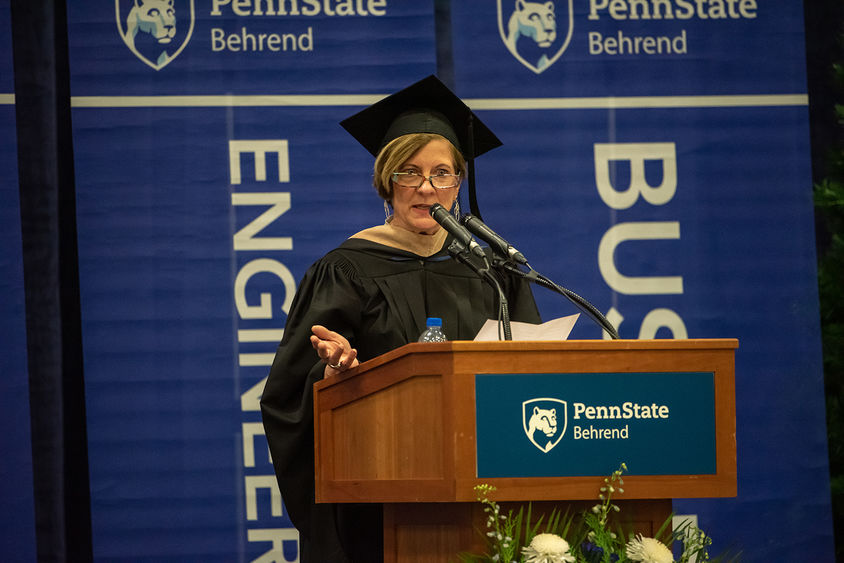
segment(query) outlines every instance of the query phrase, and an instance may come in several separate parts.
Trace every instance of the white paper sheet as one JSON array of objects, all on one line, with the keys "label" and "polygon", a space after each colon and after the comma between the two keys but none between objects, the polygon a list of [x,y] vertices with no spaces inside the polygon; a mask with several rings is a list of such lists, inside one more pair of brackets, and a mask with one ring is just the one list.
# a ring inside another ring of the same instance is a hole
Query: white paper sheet
[{"label": "white paper sheet", "polygon": [[[541,324],[535,324],[512,321],[511,325],[512,341],[555,341],[566,340],[580,314],[576,314],[551,320]],[[484,324],[473,341],[499,341],[498,323],[496,320],[489,319]]]}]

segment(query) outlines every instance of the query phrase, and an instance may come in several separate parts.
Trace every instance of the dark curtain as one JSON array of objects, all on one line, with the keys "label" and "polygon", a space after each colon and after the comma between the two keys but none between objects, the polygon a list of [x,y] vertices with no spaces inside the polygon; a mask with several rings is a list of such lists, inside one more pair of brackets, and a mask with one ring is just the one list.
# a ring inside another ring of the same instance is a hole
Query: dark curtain
[{"label": "dark curtain", "polygon": [[[66,3],[62,0],[11,0],[20,197],[25,287],[36,528],[38,561],[92,562],[91,514],[84,388],[70,100]],[[450,1],[435,0],[438,42],[438,51],[438,74],[453,87],[453,65],[450,53]]]},{"label": "dark curtain", "polygon": [[71,129],[66,6],[62,0],[13,0],[11,4],[15,77],[15,97],[26,310],[36,528],[38,561],[92,561],[91,521],[76,236],[75,195]]}]

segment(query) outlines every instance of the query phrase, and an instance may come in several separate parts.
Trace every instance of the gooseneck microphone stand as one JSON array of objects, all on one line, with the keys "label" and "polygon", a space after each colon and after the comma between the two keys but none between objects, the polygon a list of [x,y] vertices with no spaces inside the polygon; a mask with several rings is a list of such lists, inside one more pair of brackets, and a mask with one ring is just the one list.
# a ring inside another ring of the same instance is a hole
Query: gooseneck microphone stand
[{"label": "gooseneck microphone stand", "polygon": [[522,271],[517,265],[510,260],[505,260],[498,258],[494,258],[493,266],[504,269],[532,282],[547,288],[565,297],[600,326],[603,330],[607,332],[612,339],[619,339],[620,337],[616,329],[602,313],[597,308],[582,297],[575,293],[555,283],[548,278],[537,272],[533,268],[528,265],[529,271],[527,272]]},{"label": "gooseneck microphone stand", "polygon": [[499,298],[499,316],[498,320],[499,328],[499,339],[502,339],[502,331],[503,333],[503,340],[512,341],[511,326],[508,301],[495,275],[490,272],[490,268],[488,260],[484,257],[484,267],[478,267],[471,259],[467,246],[455,238],[448,248],[449,254],[456,259],[474,271],[479,277],[487,282],[497,291]]},{"label": "gooseneck microphone stand", "polygon": [[[468,231],[488,243],[493,253],[494,259],[493,264],[497,269],[502,269],[552,290],[565,297],[600,326],[613,339],[620,339],[617,330],[601,312],[586,300],[573,292],[555,283],[532,268],[526,258],[479,218],[470,214],[462,217],[461,225]],[[519,265],[523,265],[529,270],[526,272],[521,270]]]}]

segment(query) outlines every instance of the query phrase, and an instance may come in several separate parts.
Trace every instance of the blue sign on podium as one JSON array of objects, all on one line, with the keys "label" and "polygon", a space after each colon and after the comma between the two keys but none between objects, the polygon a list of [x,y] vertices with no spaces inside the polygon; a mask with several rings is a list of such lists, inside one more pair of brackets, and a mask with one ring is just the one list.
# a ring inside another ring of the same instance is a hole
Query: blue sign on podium
[{"label": "blue sign on podium", "polygon": [[716,473],[715,409],[714,376],[713,372],[663,372],[659,373],[561,373],[539,374],[476,374],[477,474],[479,478],[577,476],[606,475],[624,461],[633,475],[699,475]]}]

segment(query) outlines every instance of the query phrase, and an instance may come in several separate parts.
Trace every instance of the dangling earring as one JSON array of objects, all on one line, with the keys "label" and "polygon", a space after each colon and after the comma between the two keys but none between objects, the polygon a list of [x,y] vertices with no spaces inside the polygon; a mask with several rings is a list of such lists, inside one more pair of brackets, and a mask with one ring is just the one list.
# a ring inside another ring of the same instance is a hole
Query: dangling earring
[{"label": "dangling earring", "polygon": [[456,199],[452,208],[452,213],[456,220],[460,221],[461,215],[460,210],[459,201]]},{"label": "dangling earring", "polygon": [[384,200],[385,222],[385,224],[389,224],[392,220],[393,216],[390,211],[390,208],[388,203],[387,200]]}]

